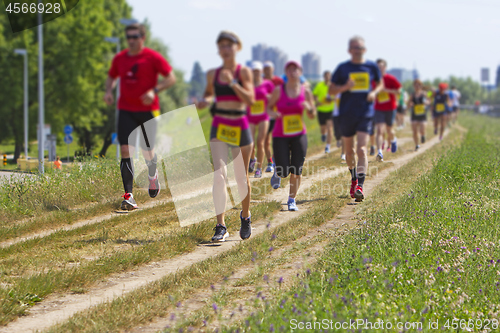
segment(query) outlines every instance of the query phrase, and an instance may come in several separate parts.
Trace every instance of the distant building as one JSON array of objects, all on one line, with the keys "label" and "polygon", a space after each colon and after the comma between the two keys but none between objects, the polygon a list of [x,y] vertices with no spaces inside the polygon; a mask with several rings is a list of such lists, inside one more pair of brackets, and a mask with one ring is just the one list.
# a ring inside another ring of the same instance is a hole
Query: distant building
[{"label": "distant building", "polygon": [[413,81],[415,78],[415,73],[418,77],[418,72],[415,70],[410,70],[399,68],[394,68],[387,71],[387,73],[396,77],[398,81],[402,83],[408,81]]},{"label": "distant building", "polygon": [[496,77],[496,87],[500,88],[500,64],[497,68]]},{"label": "distant building", "polygon": [[321,80],[321,73],[320,56],[312,52],[308,52],[302,56],[302,60],[303,74],[307,79],[313,81],[317,81]]},{"label": "distant building", "polygon": [[259,44],[252,47],[252,62],[257,60],[262,62],[269,61],[273,62],[275,69],[275,75],[279,75],[279,76],[284,74],[284,66],[288,60],[288,56],[282,51],[276,47],[269,47],[265,44]]}]

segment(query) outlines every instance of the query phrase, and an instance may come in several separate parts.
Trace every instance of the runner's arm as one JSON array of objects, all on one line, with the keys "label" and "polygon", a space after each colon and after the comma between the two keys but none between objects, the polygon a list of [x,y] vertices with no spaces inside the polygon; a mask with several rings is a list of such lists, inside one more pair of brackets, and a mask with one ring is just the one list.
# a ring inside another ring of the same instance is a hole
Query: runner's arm
[{"label": "runner's arm", "polygon": [[173,86],[176,82],[176,77],[173,71],[171,71],[163,80],[158,83],[156,87],[156,91],[157,93],[164,90],[168,89]]},{"label": "runner's arm", "polygon": [[199,101],[196,105],[197,109],[203,109],[207,107],[212,103],[214,102],[214,89],[213,84],[212,84],[214,79],[215,71],[216,70],[212,69],[207,72],[207,76],[206,81],[207,82],[203,96],[202,100]]},{"label": "runner's arm", "polygon": [[370,92],[368,93],[367,100],[371,102],[375,100],[377,94],[381,92],[384,88],[384,84],[383,80],[379,80],[377,83],[376,87]]},{"label": "runner's arm", "polygon": [[276,111],[274,111],[274,107],[275,107],[278,100],[279,100],[280,94],[280,86],[275,87],[275,88],[270,96],[269,100],[267,104],[266,111],[269,115],[269,116],[277,118],[280,117],[280,113]]},{"label": "runner's arm", "polygon": [[408,97],[408,101],[407,99],[406,103],[408,107],[408,108],[412,108],[414,106],[413,99],[413,95],[409,96]]},{"label": "runner's arm", "polygon": [[108,75],[105,86],[106,88],[106,92],[104,97],[104,101],[109,105],[111,105],[114,103],[113,90],[115,88],[116,84],[116,79],[109,76]]},{"label": "runner's arm", "polygon": [[314,118],[316,115],[316,107],[314,103],[314,99],[312,94],[309,88],[306,88],[305,91],[305,98],[309,105],[308,111],[308,115],[310,119],[314,119]]},{"label": "runner's arm", "polygon": [[350,79],[346,84],[342,85],[337,85],[333,83],[332,82],[329,88],[329,94],[332,95],[336,95],[340,93],[343,93],[349,90],[354,86],[354,82]]},{"label": "runner's arm", "polygon": [[240,71],[240,77],[242,85],[235,83],[231,85],[231,86],[238,97],[244,101],[248,105],[253,105],[255,102],[255,98],[253,80],[253,75],[251,71],[248,67],[242,67]]},{"label": "runner's arm", "polygon": [[385,88],[382,90],[390,94],[397,95],[401,92],[402,88],[396,89],[389,89]]}]

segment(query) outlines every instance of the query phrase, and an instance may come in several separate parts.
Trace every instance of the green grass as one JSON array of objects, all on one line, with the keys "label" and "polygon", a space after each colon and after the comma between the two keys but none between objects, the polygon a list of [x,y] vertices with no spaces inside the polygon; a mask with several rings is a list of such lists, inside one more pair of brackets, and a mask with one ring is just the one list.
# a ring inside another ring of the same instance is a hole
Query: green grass
[{"label": "green grass", "polygon": [[[364,211],[365,224],[344,238],[334,239],[313,270],[305,272],[295,288],[277,296],[278,301],[264,305],[264,311],[251,316],[244,322],[224,331],[233,332],[238,328],[240,332],[289,331],[292,327],[299,333],[297,322],[312,323],[328,320],[327,325],[359,319],[374,323],[381,319],[385,322],[421,325],[423,331],[430,331],[429,323],[439,321],[440,330],[448,323],[447,331],[456,323],[473,323],[478,331],[481,319],[483,331],[495,331],[492,320],[498,320],[500,311],[500,280],[497,266],[500,262],[500,250],[498,243],[500,232],[500,141],[497,135],[500,121],[461,114],[463,123],[469,130],[462,145],[448,151],[435,161],[435,166],[406,188],[402,186],[403,192],[378,210]],[[381,188],[373,196],[382,194],[385,189]],[[326,328],[317,324],[315,331]],[[489,319],[489,330],[484,328]],[[395,331],[385,329],[376,331]],[[412,168],[418,167],[414,162]]]}]

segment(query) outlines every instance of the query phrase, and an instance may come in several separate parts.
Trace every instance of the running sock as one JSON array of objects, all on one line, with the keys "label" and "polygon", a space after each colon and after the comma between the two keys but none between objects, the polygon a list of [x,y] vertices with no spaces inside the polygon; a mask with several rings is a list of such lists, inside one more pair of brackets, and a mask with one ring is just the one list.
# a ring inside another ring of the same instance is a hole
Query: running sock
[{"label": "running sock", "polygon": [[151,161],[146,160],[146,164],[148,167],[148,172],[150,177],[154,177],[156,173],[157,167],[157,156],[155,153],[155,155]]},{"label": "running sock", "polygon": [[295,200],[295,198],[288,197],[288,202],[292,201],[293,203]]},{"label": "running sock", "polygon": [[330,144],[326,144],[326,148],[329,149],[330,149]]},{"label": "running sock", "polygon": [[383,153],[382,149],[380,149],[379,148],[378,153],[382,155]]},{"label": "running sock", "polygon": [[124,189],[126,193],[132,193],[133,185],[133,163],[131,158],[126,158],[121,160],[120,167]]},{"label": "running sock", "polygon": [[363,186],[365,179],[365,175],[364,173],[360,173],[359,175],[358,173],[358,184],[360,187],[364,187]]},{"label": "running sock", "polygon": [[269,158],[268,160],[269,161],[267,162],[272,164],[273,162],[273,158]]},{"label": "running sock", "polygon": [[356,171],[356,167],[352,168],[354,169],[349,169],[349,170],[351,173],[352,181],[354,181],[358,179],[358,177]]}]

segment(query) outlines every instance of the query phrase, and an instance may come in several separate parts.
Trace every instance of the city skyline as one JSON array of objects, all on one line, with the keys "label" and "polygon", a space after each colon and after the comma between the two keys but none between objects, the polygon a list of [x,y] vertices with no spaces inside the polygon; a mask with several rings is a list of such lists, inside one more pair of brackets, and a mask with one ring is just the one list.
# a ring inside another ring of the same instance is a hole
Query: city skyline
[{"label": "city skyline", "polygon": [[321,80],[321,60],[320,56],[313,52],[307,52],[306,54],[302,55],[301,59],[301,63],[303,68],[303,75],[309,80],[317,81]]},{"label": "city skyline", "polygon": [[265,61],[269,61],[273,62],[275,70],[273,74],[280,76],[284,74],[284,69],[283,71],[284,66],[288,60],[288,55],[281,50],[280,48],[272,46],[268,46],[264,43],[260,43],[252,47],[252,54],[251,61],[259,61],[263,62]]},{"label": "city skyline", "polygon": [[[128,0],[133,8],[132,16],[141,21],[148,20],[155,36],[162,39],[168,46],[173,66],[181,70],[189,77],[192,65],[198,59],[204,69],[215,68],[221,64],[215,44],[216,37],[221,30],[234,30],[243,42],[243,48],[236,59],[241,63],[251,58],[251,46],[260,43],[279,46],[290,58],[299,62],[304,51],[313,51],[322,57],[322,70],[334,70],[338,64],[348,59],[347,40],[355,34],[365,37],[367,48],[366,58],[372,60],[382,58],[386,59],[390,68],[418,68],[423,80],[438,78],[445,79],[451,76],[470,77],[475,81],[480,82],[480,69],[487,66],[492,74],[500,63],[499,48],[495,43],[491,43],[490,32],[500,30],[500,20],[497,14],[500,9],[500,0],[382,0],[375,2],[368,0],[357,0],[349,2],[327,2],[312,0],[306,3],[296,0],[267,2],[260,0],[249,1],[215,0],[189,0],[181,2],[166,0]],[[165,12],[172,13],[165,20]]]}]

